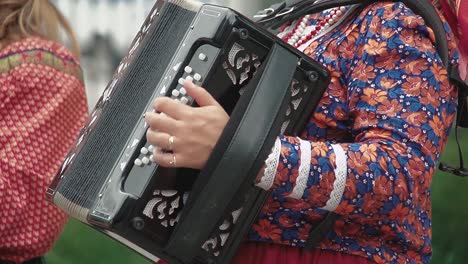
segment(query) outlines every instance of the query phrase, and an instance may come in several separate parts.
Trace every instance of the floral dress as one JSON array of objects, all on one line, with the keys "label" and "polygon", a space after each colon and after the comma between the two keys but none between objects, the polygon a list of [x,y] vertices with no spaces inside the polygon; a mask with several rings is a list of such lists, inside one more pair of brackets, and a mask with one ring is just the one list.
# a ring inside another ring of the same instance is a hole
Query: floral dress
[{"label": "floral dress", "polygon": [[[430,190],[431,180],[444,147],[455,115],[457,92],[449,83],[446,70],[435,48],[434,34],[425,24],[423,20],[400,2],[379,2],[357,11],[328,33],[302,44],[299,49],[328,68],[332,76],[331,82],[300,138],[281,135],[276,142],[280,147],[276,157],[276,166],[269,185],[258,184],[263,188],[271,191],[271,195],[249,233],[248,243],[241,248],[234,263],[286,263],[278,258],[265,262],[248,260],[267,251],[296,251],[304,246],[310,232],[330,211],[338,214],[339,218],[320,243],[316,250],[356,256],[378,263],[429,263],[431,258],[431,207]],[[452,63],[457,64],[458,53],[452,32],[446,24]],[[299,257],[291,257],[287,263],[323,263],[292,252]],[[319,25],[330,11],[311,16],[307,26]],[[286,36],[295,27],[293,23],[279,36]],[[285,246],[279,248],[273,244]]]}]

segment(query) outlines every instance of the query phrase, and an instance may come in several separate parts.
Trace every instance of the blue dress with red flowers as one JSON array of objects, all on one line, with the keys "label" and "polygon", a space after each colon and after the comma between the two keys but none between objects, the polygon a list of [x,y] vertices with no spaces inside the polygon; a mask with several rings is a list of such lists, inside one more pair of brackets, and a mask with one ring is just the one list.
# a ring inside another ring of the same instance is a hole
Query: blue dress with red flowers
[{"label": "blue dress with red flowers", "polygon": [[[434,45],[434,35],[421,18],[399,2],[379,2],[359,11],[329,33],[305,44],[300,48],[307,55],[326,66],[332,74],[331,83],[301,137],[280,136],[281,147],[269,199],[249,233],[247,240],[260,243],[265,242],[302,248],[310,232],[331,210],[341,216],[319,245],[319,249],[338,252],[362,257],[377,263],[429,263],[431,258],[431,215],[430,184],[455,116],[457,92],[449,83],[447,74]],[[451,62],[457,64],[458,53],[452,32],[447,25]],[[325,16],[326,12],[311,16],[311,23],[319,23]],[[242,248],[236,258],[242,262],[240,256],[253,252]],[[293,247],[285,247],[277,250],[286,251]]]}]

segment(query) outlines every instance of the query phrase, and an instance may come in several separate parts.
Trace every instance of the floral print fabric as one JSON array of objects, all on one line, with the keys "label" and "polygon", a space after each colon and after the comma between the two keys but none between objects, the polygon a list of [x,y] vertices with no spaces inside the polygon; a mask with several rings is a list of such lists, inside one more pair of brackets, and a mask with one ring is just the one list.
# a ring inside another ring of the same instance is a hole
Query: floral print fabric
[{"label": "floral print fabric", "polygon": [[[338,251],[365,257],[377,263],[429,263],[431,256],[431,215],[430,184],[455,116],[457,91],[448,82],[447,73],[435,49],[433,32],[425,26],[424,21],[401,3],[379,2],[357,12],[335,30],[314,41],[304,49],[304,53],[327,67],[332,75],[331,83],[300,139],[284,135],[280,136],[282,147],[276,178],[268,200],[249,234],[249,240],[269,242],[303,247],[311,229],[316,227],[329,211],[323,209],[335,188],[336,169],[346,167],[345,189],[335,211],[341,216],[318,246],[323,249]],[[298,200],[290,197],[296,185],[301,163],[301,140],[309,140],[311,148],[310,169],[302,196]],[[458,56],[452,34],[447,26],[452,63],[457,63]],[[346,156],[346,164],[336,164],[336,146],[343,150]],[[311,24],[319,23],[324,14],[314,15]]]}]

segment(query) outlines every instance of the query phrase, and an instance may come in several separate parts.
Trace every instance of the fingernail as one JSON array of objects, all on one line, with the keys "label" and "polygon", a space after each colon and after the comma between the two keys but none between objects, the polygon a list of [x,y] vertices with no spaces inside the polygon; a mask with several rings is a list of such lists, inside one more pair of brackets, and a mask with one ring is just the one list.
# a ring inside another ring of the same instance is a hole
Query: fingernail
[{"label": "fingernail", "polygon": [[146,117],[146,113],[144,114],[143,115],[143,119],[147,118]]}]

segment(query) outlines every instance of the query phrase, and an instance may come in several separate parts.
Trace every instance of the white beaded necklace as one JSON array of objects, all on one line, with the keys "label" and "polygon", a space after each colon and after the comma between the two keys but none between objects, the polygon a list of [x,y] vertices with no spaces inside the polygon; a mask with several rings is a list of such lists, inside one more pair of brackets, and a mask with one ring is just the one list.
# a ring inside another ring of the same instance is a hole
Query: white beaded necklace
[{"label": "white beaded necklace", "polygon": [[330,10],[329,14],[319,24],[312,26],[308,25],[310,22],[311,15],[307,15],[302,18],[296,25],[292,32],[286,36],[285,40],[291,45],[297,48],[309,40],[322,33],[327,30],[340,20],[344,13],[347,7],[337,7]]}]

